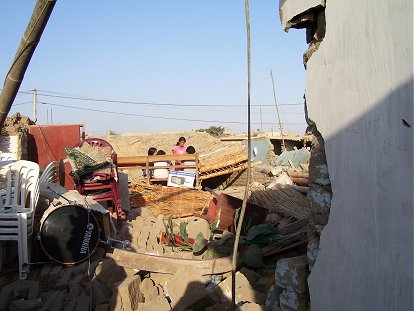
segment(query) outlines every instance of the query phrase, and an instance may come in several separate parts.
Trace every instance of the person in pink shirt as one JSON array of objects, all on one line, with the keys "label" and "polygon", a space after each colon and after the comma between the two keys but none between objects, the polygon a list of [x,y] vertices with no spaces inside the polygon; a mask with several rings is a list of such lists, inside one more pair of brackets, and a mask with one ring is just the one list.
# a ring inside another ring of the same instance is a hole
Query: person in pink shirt
[{"label": "person in pink shirt", "polygon": [[[186,154],[186,149],[187,149],[185,145],[186,141],[187,140],[183,137],[180,137],[178,140],[178,141],[175,146],[172,147],[172,153],[175,154],[179,155],[180,154]],[[181,161],[175,161],[176,166],[177,165],[181,165]],[[178,169],[176,168],[177,172],[178,171],[183,169]]]}]

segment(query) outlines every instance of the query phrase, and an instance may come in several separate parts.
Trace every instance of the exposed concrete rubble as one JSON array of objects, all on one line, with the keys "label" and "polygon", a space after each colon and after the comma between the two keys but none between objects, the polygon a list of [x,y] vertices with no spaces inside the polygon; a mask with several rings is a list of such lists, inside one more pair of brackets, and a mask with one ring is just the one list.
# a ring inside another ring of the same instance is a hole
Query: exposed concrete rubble
[{"label": "exposed concrete rubble", "polygon": [[[128,176],[130,184],[130,209],[124,221],[107,220],[110,214],[100,204],[73,191],[69,191],[54,184],[42,185],[38,209],[41,224],[58,209],[73,204],[83,204],[99,213],[101,229],[105,236],[90,259],[70,266],[52,262],[33,267],[28,280],[14,282],[16,277],[12,262],[8,261],[4,272],[7,277],[0,280],[0,284],[4,284],[0,293],[0,300],[4,305],[0,310],[144,310],[229,310],[231,303],[231,254],[234,241],[234,225],[241,200],[225,193],[218,190],[202,190],[171,188],[148,184]],[[283,154],[266,156],[267,163],[257,162],[255,168],[256,177],[251,185],[249,207],[243,226],[236,278],[237,310],[281,310],[292,303],[291,291],[300,305],[308,293],[285,289],[274,282],[277,262],[287,257],[305,256],[310,209],[306,195],[309,182],[309,152],[304,149]],[[245,148],[234,145],[219,147],[221,159],[238,153]],[[35,246],[41,261],[57,260],[52,256],[43,254],[44,246],[37,241]],[[217,162],[213,155],[217,153],[212,144],[210,151],[206,150],[205,159],[210,166]],[[276,295],[271,292],[276,286],[281,291]],[[11,254],[9,258],[15,258],[17,253]]]},{"label": "exposed concrete rubble", "polygon": [[280,16],[283,27],[285,31],[289,31],[290,28],[295,28],[297,29],[306,28],[306,41],[309,45],[308,49],[304,52],[303,59],[304,66],[306,67],[308,61],[312,55],[319,47],[325,36],[326,29],[325,12],[325,1],[313,1],[309,3],[308,1],[289,1],[289,5],[281,5],[280,10]]},{"label": "exposed concrete rubble", "polygon": [[36,124],[29,118],[30,117],[20,115],[20,113],[15,113],[15,114],[9,117],[7,117],[2,127],[1,132],[2,135],[11,135],[16,134],[20,132],[27,132],[29,124],[30,125]]}]

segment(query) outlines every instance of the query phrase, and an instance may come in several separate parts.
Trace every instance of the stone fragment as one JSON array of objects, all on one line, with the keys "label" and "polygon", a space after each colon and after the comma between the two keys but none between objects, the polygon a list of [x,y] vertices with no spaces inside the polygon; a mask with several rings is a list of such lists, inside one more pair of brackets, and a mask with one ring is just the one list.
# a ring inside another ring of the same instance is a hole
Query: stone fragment
[{"label": "stone fragment", "polygon": [[158,296],[158,290],[153,281],[149,278],[144,278],[139,286],[141,292],[144,296],[145,302],[151,301],[152,300]]},{"label": "stone fragment", "polygon": [[104,247],[97,247],[93,254],[92,254],[90,258],[91,262],[101,262],[105,256],[106,252],[106,251]]},{"label": "stone fragment", "polygon": [[147,301],[138,305],[138,311],[170,311],[171,309],[170,304],[169,304],[167,299],[163,296],[158,296],[158,297],[152,300],[147,302]]},{"label": "stone fragment", "polygon": [[95,311],[108,311],[108,304],[101,304],[97,306],[96,306],[94,310]]},{"label": "stone fragment", "polygon": [[145,226],[145,227],[141,229],[140,236],[139,234],[137,245],[139,249],[146,249],[147,241],[149,237],[151,231],[151,227],[147,226]]},{"label": "stone fragment", "polygon": [[79,296],[85,294],[82,285],[78,283],[74,283],[69,285],[69,298],[71,299],[75,299]]},{"label": "stone fragment", "polygon": [[65,290],[59,291],[61,290],[56,290],[58,291],[52,291],[48,293],[45,299],[45,302],[40,310],[42,311],[53,310],[60,310],[63,306],[63,305],[65,298]]},{"label": "stone fragment", "polygon": [[144,206],[141,210],[141,215],[140,215],[146,222],[149,221],[155,222],[156,220],[156,219],[153,215],[151,210],[147,208],[144,208]]},{"label": "stone fragment", "polygon": [[308,293],[308,288],[307,279],[309,275],[308,266],[306,255],[301,256],[288,258],[283,258],[278,260],[275,272],[275,281],[277,285],[283,288],[289,289],[301,293]]},{"label": "stone fragment", "polygon": [[63,266],[59,264],[56,264],[51,267],[48,280],[48,287],[49,289],[54,288],[56,283],[60,278],[60,274],[63,268]]},{"label": "stone fragment", "polygon": [[36,300],[39,296],[40,298],[41,290],[41,286],[40,282],[34,281],[29,281],[29,288],[28,293],[26,299],[29,300]]},{"label": "stone fragment", "polygon": [[36,299],[34,300],[18,300],[12,301],[10,305],[8,310],[11,311],[34,311],[38,310],[41,305],[41,304],[40,300]]},{"label": "stone fragment", "polygon": [[264,307],[258,304],[254,303],[246,303],[241,306],[237,308],[236,307],[236,311],[263,311],[264,309]]},{"label": "stone fragment", "polygon": [[187,218],[187,228],[186,226],[187,232],[189,237],[195,239],[199,233],[202,233],[205,238],[208,239],[211,233],[210,229],[210,225],[207,220],[197,217],[191,217]]},{"label": "stone fragment", "polygon": [[205,281],[201,274],[198,270],[194,269],[183,269],[175,273],[171,280],[167,281],[164,286],[164,290],[166,295],[170,298],[172,308],[175,310],[185,310],[186,307],[191,305],[202,298],[208,294],[205,288]]},{"label": "stone fragment", "polygon": [[143,295],[139,290],[139,286],[141,282],[140,276],[132,276],[125,279],[125,280],[114,286],[113,293],[109,304],[110,310],[126,310],[124,311],[134,310],[138,308],[138,303],[145,301]]},{"label": "stone fragment", "polygon": [[281,294],[280,297],[280,309],[283,311],[308,311],[308,307],[309,295],[307,294],[303,294],[299,293],[286,289],[284,289]]},{"label": "stone fragment", "polygon": [[[236,294],[235,301],[236,299],[236,304],[242,302],[253,302],[263,304],[265,299],[265,295],[254,290],[245,276],[241,272],[236,272]],[[225,280],[218,284],[218,288],[216,291],[219,295],[223,303],[231,302],[232,294],[232,277],[225,278]]]},{"label": "stone fragment", "polygon": [[72,299],[67,303],[66,304],[64,310],[65,311],[75,311],[77,301],[77,297],[76,299]]},{"label": "stone fragment", "polygon": [[319,250],[319,238],[315,236],[308,242],[307,249],[307,258],[309,265],[309,271],[311,272],[314,265],[315,265]]},{"label": "stone fragment", "polygon": [[160,235],[161,232],[165,231],[164,221],[163,223],[164,218],[162,214],[159,214],[157,218],[155,223],[153,227],[153,230],[154,234],[159,235]]},{"label": "stone fragment", "polygon": [[169,274],[159,273],[150,272],[150,277],[156,285],[159,285],[164,286],[166,282],[172,278],[173,276]]},{"label": "stone fragment", "polygon": [[279,308],[280,306],[280,301],[279,297],[283,290],[282,288],[276,285],[274,285],[266,292],[265,308],[268,311],[278,310],[274,308],[276,307]]},{"label": "stone fragment", "polygon": [[242,267],[239,272],[245,276],[249,282],[252,287],[256,285],[254,284],[263,277],[255,271],[255,270],[244,267]]},{"label": "stone fragment", "polygon": [[44,286],[46,289],[50,289],[48,288],[47,288],[49,276],[52,265],[50,264],[44,264],[42,268],[39,275],[39,280],[41,283],[43,288]]},{"label": "stone fragment", "polygon": [[72,269],[70,268],[66,268],[64,269],[63,269],[59,280],[56,282],[55,287],[56,289],[60,289],[65,288],[69,285],[69,282],[72,278]]},{"label": "stone fragment", "polygon": [[[38,286],[38,282],[34,281],[22,280],[18,280],[8,284],[3,287],[0,293],[0,310],[7,310],[11,302],[11,301],[19,299],[25,299],[28,295],[30,291],[30,287],[33,286],[35,287]],[[30,294],[31,298],[37,294],[34,292]]]},{"label": "stone fragment", "polygon": [[260,278],[254,285],[255,290],[256,290],[260,292],[265,293],[267,289],[271,286],[272,283],[274,283],[274,276],[267,276]]},{"label": "stone fragment", "polygon": [[76,299],[76,303],[75,310],[78,311],[89,311],[90,309],[90,297],[89,297],[85,295],[81,295]]},{"label": "stone fragment", "polygon": [[104,284],[105,284],[110,288],[111,288],[113,284],[118,282],[121,281],[127,277],[127,274],[124,268],[119,266],[111,259],[106,258],[98,265],[95,271],[95,277],[93,278],[96,278]]},{"label": "stone fragment", "polygon": [[[91,283],[92,291],[93,292],[88,294],[92,296],[92,305],[95,306],[102,304],[108,303],[111,295],[111,293],[107,286],[99,281],[98,279],[94,279]],[[91,287],[87,286],[86,288],[88,289]]]}]

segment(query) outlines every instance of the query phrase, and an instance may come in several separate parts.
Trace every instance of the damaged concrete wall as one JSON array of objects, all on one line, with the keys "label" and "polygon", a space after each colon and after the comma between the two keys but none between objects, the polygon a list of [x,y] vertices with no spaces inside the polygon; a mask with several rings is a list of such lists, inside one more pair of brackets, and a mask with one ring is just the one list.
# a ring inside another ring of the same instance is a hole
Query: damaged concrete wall
[{"label": "damaged concrete wall", "polygon": [[[412,0],[386,1],[369,0],[363,1],[320,1],[280,0],[280,14],[283,28],[307,28],[307,40],[316,47],[310,56],[305,58],[307,70],[306,98],[309,118],[315,123],[325,142],[325,148],[333,194],[328,224],[322,231],[318,257],[309,279],[311,310],[412,310],[413,306],[413,107],[413,4]],[[317,20],[326,21],[323,38],[317,41]],[[317,12],[324,8],[324,18],[319,20]]]}]

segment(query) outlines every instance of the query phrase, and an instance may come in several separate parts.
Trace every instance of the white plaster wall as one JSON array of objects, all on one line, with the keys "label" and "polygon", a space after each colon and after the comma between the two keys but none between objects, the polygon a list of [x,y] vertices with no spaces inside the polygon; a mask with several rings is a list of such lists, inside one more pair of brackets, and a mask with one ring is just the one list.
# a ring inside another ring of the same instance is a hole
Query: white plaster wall
[{"label": "white plaster wall", "polygon": [[[333,193],[332,205],[328,224],[322,232],[319,255],[309,280],[312,311],[327,310],[373,310],[377,311],[402,310],[413,310],[413,116],[413,0],[386,1],[382,0],[351,1],[347,0],[332,0],[326,2],[326,35],[318,50],[312,55],[307,65],[307,89],[306,94],[309,116],[314,121],[325,140],[326,153]],[[314,1],[280,0],[283,26],[289,13],[298,11],[298,4],[303,5],[303,12],[314,5]],[[403,118],[411,127],[404,126]]]},{"label": "white plaster wall", "polygon": [[[388,1],[382,0],[348,1],[344,0],[327,0],[326,5],[326,35],[318,50],[312,56],[307,65],[307,89],[306,94],[309,116],[316,124],[324,139],[333,195],[332,205],[328,224],[322,232],[319,255],[309,280],[312,311],[402,310],[413,310],[413,97],[413,0]],[[410,124],[411,128],[404,126],[402,118]]]}]

